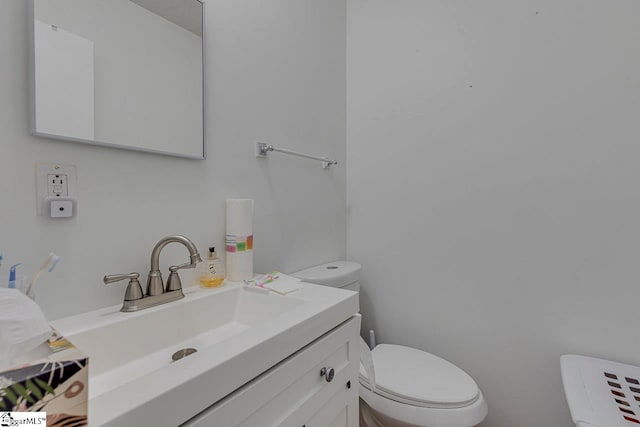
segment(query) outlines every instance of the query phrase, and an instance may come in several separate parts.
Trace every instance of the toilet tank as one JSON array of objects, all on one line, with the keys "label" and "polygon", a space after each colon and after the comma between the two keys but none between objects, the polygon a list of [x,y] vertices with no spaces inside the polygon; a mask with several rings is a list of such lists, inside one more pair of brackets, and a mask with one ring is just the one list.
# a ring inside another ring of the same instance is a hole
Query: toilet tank
[{"label": "toilet tank", "polygon": [[341,288],[359,292],[360,285],[359,281],[361,269],[361,265],[355,262],[347,261],[337,261],[308,268],[291,274],[293,276],[299,278],[305,282],[316,284]]}]

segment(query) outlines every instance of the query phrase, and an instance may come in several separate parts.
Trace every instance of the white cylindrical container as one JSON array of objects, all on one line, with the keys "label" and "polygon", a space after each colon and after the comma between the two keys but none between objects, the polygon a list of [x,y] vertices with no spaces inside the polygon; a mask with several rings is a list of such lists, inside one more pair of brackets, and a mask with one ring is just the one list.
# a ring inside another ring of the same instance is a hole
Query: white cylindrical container
[{"label": "white cylindrical container", "polygon": [[253,278],[253,233],[252,229],[253,199],[227,199],[226,218],[226,276],[229,281],[239,281]]}]

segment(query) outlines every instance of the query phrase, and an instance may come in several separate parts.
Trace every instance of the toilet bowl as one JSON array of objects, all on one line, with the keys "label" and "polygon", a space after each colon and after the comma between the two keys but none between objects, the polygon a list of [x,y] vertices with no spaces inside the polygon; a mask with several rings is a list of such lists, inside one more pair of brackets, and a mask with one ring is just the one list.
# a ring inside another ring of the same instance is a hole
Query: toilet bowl
[{"label": "toilet bowl", "polygon": [[[486,402],[475,381],[461,369],[449,362],[432,354],[409,347],[387,344],[380,344],[370,351],[362,339],[361,351],[360,382],[360,427],[474,427],[486,417],[488,410]],[[346,261],[338,261],[302,270],[292,274],[306,282],[352,290],[358,292],[360,288],[359,278],[361,267],[358,263]]]}]

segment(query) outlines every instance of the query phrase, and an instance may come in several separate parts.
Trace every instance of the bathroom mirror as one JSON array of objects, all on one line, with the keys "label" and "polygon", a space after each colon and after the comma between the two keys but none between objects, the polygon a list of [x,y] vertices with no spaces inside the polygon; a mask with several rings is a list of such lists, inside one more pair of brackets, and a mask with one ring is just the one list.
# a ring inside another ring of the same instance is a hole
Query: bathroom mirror
[{"label": "bathroom mirror", "polygon": [[30,0],[31,70],[31,132],[38,136],[197,159],[204,159],[203,44],[203,3],[199,0]]}]

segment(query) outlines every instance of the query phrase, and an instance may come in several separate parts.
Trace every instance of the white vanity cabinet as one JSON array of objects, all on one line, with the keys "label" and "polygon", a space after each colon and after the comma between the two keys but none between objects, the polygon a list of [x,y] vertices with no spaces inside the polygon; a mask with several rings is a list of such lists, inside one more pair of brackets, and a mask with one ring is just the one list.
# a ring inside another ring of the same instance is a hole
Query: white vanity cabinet
[{"label": "white vanity cabinet", "polygon": [[197,427],[343,427],[358,427],[358,392],[360,315],[354,315],[348,320],[310,343],[187,422],[182,426]]}]

